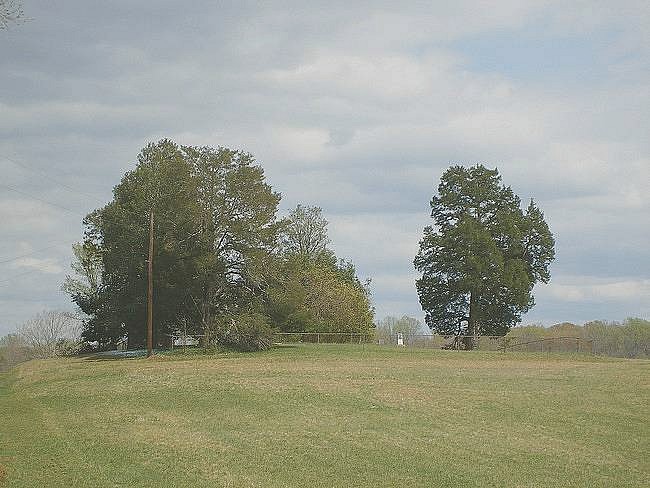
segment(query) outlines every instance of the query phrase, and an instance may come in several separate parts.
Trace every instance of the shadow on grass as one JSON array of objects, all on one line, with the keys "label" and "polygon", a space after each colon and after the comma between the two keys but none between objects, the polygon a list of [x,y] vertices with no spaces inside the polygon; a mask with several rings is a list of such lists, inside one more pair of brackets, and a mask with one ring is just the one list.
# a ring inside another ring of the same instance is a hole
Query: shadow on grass
[{"label": "shadow on grass", "polygon": [[112,361],[130,359],[134,359],[146,357],[146,350],[134,350],[130,351],[105,351],[101,352],[84,354],[79,356],[82,359],[89,361]]},{"label": "shadow on grass", "polygon": [[[208,358],[218,356],[231,357],[278,352],[282,351],[291,350],[304,349],[303,344],[288,343],[290,344],[273,344],[269,349],[260,351],[241,351],[225,348],[211,348],[207,350],[193,347],[185,350],[181,348],[154,350],[153,358],[162,358],[174,360]],[[146,358],[146,350],[141,349],[139,350],[117,351],[106,351],[82,354],[76,356],[80,359],[93,362],[113,361],[128,360]]]}]

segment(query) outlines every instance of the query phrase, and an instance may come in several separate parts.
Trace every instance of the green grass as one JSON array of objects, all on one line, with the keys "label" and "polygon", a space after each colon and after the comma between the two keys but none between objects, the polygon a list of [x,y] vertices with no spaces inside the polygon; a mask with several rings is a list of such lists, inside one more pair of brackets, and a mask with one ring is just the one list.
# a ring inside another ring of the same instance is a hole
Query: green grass
[{"label": "green grass", "polygon": [[203,356],[162,355],[151,359],[114,360],[64,359],[28,362],[0,379],[0,474],[7,487],[221,487],[341,486],[506,487],[648,487],[650,440],[650,361],[525,354],[388,349],[370,346],[307,346],[282,347],[262,353]]}]

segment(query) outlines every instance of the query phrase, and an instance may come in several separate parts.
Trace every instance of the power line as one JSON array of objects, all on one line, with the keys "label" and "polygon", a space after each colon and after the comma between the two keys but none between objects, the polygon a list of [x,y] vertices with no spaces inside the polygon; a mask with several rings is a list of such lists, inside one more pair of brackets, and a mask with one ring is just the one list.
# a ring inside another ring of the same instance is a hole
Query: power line
[{"label": "power line", "polygon": [[[12,282],[17,278],[33,273],[38,272],[44,273],[42,269],[33,268],[21,273],[19,273],[9,278],[0,281],[0,285]],[[67,272],[64,268],[62,271],[55,273],[47,273],[50,274],[55,274],[59,275]],[[59,259],[53,260],[53,263],[60,264],[63,258]]]},{"label": "power line", "polygon": [[25,272],[17,274],[8,279],[0,281],[0,285],[12,282],[17,278],[33,273],[38,271],[42,271],[43,270],[36,269],[32,269]]},{"label": "power line", "polygon": [[80,212],[79,211],[75,211],[71,209],[61,205],[53,203],[35,196],[9,185],[4,184],[0,184],[0,186],[8,189],[17,193],[28,197],[34,200],[36,200],[46,204],[60,209],[68,212],[76,216],[78,216]]},{"label": "power line", "polygon": [[0,157],[12,163],[17,166],[37,174],[40,174],[62,187],[67,189],[75,193],[79,193],[90,197],[98,201],[102,201],[105,200],[98,197],[98,196],[73,187],[66,184],[54,178],[49,174],[42,170],[31,167],[14,159],[4,155],[0,156]]},{"label": "power line", "polygon": [[65,243],[67,243],[67,241],[59,241],[57,243],[44,248],[41,248],[25,254],[8,259],[0,261],[0,264],[3,264],[18,260],[46,250],[51,249]]}]

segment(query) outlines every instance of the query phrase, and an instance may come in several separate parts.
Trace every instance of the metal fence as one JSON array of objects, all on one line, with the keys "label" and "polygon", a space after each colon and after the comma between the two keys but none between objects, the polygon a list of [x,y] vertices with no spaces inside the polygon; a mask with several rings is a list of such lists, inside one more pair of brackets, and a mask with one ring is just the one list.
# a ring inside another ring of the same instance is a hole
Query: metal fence
[{"label": "metal fence", "polygon": [[[503,337],[486,335],[480,336],[462,335],[458,336],[454,335],[439,335],[435,334],[431,335],[421,334],[423,335],[404,335],[402,338],[402,345],[406,347],[425,348],[455,350],[498,350],[502,343]],[[387,344],[400,345],[398,336],[391,337],[390,341],[380,340],[378,342]]]},{"label": "metal fence", "polygon": [[360,344],[375,343],[375,336],[374,332],[366,333],[311,333],[304,332],[288,333],[278,332],[273,335],[273,342],[280,344],[303,343],[343,344]]},{"label": "metal fence", "polygon": [[[412,347],[457,350],[502,351],[576,353],[594,354],[593,341],[579,337],[571,336],[553,337],[534,340],[521,340],[515,337],[486,335],[480,336],[471,336],[465,335],[457,336],[435,335],[418,335],[404,338],[404,346]],[[390,342],[395,345],[395,340]]]},{"label": "metal fence", "polygon": [[[481,336],[424,334],[416,335],[403,335],[400,342],[397,334],[386,336],[372,331],[367,333],[296,332],[277,332],[273,334],[272,342],[278,344],[312,343],[317,344],[375,344],[399,347],[457,350],[501,351],[524,352],[573,353],[603,355],[636,358],[650,357],[647,341],[612,341],[610,337],[598,338],[571,336],[541,337],[522,335],[495,336],[485,335]],[[204,335],[198,334],[188,335],[180,334],[170,335],[172,349],[179,347],[197,347],[202,341]]]},{"label": "metal fence", "polygon": [[570,336],[562,336],[558,337],[553,337],[522,341],[514,337],[505,337],[502,345],[503,351],[547,352],[568,353],[579,353],[594,354],[594,344],[593,340]]},{"label": "metal fence", "polygon": [[585,353],[593,355],[594,349],[593,341],[577,337],[561,337],[545,338],[537,340],[520,340],[516,338],[503,336],[435,335],[404,335],[400,337],[396,334],[389,337],[380,337],[372,333],[274,333],[273,342],[277,344],[307,343],[322,344],[375,344],[400,347],[458,350],[500,351]]}]

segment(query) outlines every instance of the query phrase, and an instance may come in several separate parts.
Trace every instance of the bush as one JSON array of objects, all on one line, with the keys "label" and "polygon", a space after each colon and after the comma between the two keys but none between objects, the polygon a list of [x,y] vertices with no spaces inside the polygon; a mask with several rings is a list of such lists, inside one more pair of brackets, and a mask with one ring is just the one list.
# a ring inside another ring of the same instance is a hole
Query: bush
[{"label": "bush", "polygon": [[80,340],[76,339],[68,339],[62,338],[57,341],[56,346],[56,356],[73,356],[78,354],[82,352],[85,343]]},{"label": "bush", "polygon": [[17,334],[10,334],[0,339],[0,372],[8,370],[18,363],[32,359],[32,352],[22,337]]},{"label": "bush", "polygon": [[241,351],[251,351],[264,350],[270,348],[272,344],[273,330],[269,325],[267,317],[261,314],[252,312],[254,313],[244,313],[228,317],[218,323],[216,328],[217,342],[221,345]]},{"label": "bush", "polygon": [[[581,326],[569,323],[561,323],[548,328],[544,328],[540,326],[528,326],[513,328],[504,339],[508,345],[514,345],[525,342],[549,339],[548,346],[560,350],[570,350],[575,346],[569,341],[562,341],[561,337],[575,337],[589,342],[579,347],[585,347],[595,354],[631,358],[645,358],[650,357],[650,321],[638,318],[629,318],[622,322],[593,321]],[[534,349],[537,346],[530,346]],[[558,339],[554,343],[553,339]]]}]

